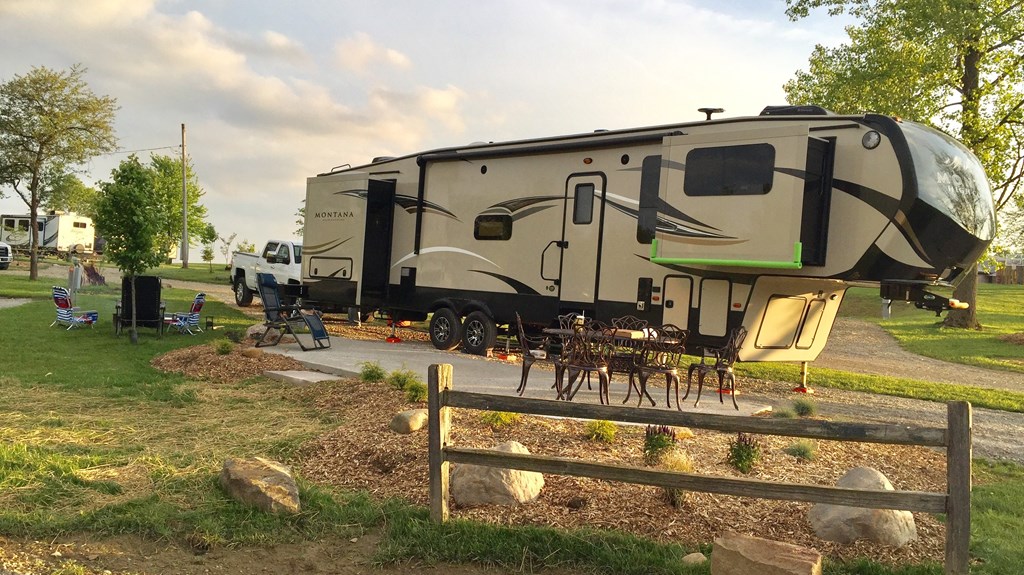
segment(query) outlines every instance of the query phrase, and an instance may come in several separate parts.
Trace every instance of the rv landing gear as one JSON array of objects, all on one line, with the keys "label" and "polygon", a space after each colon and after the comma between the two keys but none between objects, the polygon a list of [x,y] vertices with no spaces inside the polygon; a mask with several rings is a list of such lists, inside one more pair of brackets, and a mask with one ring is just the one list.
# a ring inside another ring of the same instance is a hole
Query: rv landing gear
[{"label": "rv landing gear", "polygon": [[459,318],[451,308],[441,308],[433,312],[429,325],[429,333],[431,342],[435,348],[442,350],[451,350],[456,348],[459,344],[462,338],[462,325]]},{"label": "rv landing gear", "polygon": [[485,356],[494,347],[497,336],[497,327],[494,321],[484,313],[480,311],[474,311],[468,315],[463,325],[463,341],[465,349],[472,354]]}]

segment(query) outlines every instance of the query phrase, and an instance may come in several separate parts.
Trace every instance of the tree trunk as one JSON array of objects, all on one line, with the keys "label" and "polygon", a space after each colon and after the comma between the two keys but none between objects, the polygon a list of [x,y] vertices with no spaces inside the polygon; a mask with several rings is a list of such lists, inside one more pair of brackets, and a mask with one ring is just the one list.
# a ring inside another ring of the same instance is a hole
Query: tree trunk
[{"label": "tree trunk", "polygon": [[957,285],[953,293],[953,298],[970,304],[969,309],[959,310],[950,310],[942,324],[945,327],[981,330],[983,326],[978,322],[976,310],[978,275],[978,267],[975,263],[971,268],[963,272],[965,276],[961,282]]},{"label": "tree trunk", "polygon": [[29,280],[34,281],[38,280],[38,271],[39,233],[37,220],[38,218],[38,202],[33,201],[30,205],[29,223],[30,231],[30,244],[29,248],[30,266]]},{"label": "tree trunk", "polygon": [[131,295],[131,299],[132,317],[130,331],[129,330],[130,342],[133,344],[138,344],[137,321],[137,308],[136,303],[137,299],[136,280],[135,274],[130,275]]}]

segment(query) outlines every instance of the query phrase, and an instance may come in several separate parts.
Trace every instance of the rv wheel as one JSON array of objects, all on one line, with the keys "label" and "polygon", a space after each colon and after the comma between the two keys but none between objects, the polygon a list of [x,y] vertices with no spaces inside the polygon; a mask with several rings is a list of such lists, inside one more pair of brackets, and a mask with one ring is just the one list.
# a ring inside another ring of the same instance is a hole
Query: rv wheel
[{"label": "rv wheel", "polygon": [[435,348],[442,350],[451,350],[457,347],[462,337],[462,325],[458,316],[449,308],[441,308],[433,312],[429,325],[429,332],[431,341]]},{"label": "rv wheel", "polygon": [[480,311],[474,311],[468,315],[463,325],[463,338],[464,346],[467,351],[476,355],[487,355],[488,351],[494,347],[497,335],[497,327],[494,321],[484,313]]},{"label": "rv wheel", "polygon": [[253,294],[245,284],[244,277],[236,277],[234,283],[234,295],[236,304],[241,307],[246,307],[250,305],[253,298]]}]

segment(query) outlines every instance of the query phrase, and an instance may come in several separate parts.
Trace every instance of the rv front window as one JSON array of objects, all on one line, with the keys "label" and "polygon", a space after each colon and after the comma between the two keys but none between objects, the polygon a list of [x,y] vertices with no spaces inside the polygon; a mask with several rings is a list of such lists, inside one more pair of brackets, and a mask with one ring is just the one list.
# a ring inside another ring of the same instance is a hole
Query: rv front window
[{"label": "rv front window", "polygon": [[478,240],[510,240],[512,233],[512,217],[509,215],[481,215],[476,218],[474,222],[474,238]]},{"label": "rv front window", "polygon": [[689,151],[686,156],[684,182],[684,194],[688,196],[726,196],[767,194],[772,189],[775,163],[775,147],[766,143],[698,148]]},{"label": "rv front window", "polygon": [[935,129],[911,122],[904,122],[900,125],[907,140],[913,160],[920,199],[951,218],[967,231],[982,240],[990,240],[994,237],[995,225],[991,190],[983,167],[972,152],[955,139]]},{"label": "rv front window", "polygon": [[574,199],[573,224],[582,225],[590,224],[593,219],[593,208],[596,186],[591,183],[585,183],[575,185]]}]

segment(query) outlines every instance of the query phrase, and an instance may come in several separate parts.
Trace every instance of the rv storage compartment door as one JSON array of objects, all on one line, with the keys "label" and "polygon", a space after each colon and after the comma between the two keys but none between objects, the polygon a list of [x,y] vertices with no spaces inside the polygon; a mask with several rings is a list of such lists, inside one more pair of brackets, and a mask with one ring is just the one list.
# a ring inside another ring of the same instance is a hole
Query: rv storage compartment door
[{"label": "rv storage compartment door", "polygon": [[364,254],[364,240],[369,182],[368,175],[359,171],[308,178],[303,248],[304,252],[302,267],[303,283],[309,285],[310,300],[343,306],[360,305],[360,286]]},{"label": "rv storage compartment door", "polygon": [[662,164],[658,231],[652,254],[654,261],[694,265],[793,269],[801,267],[801,245],[800,240],[808,135],[807,124],[788,124],[752,130],[721,131],[669,137],[665,141],[667,161]]}]

